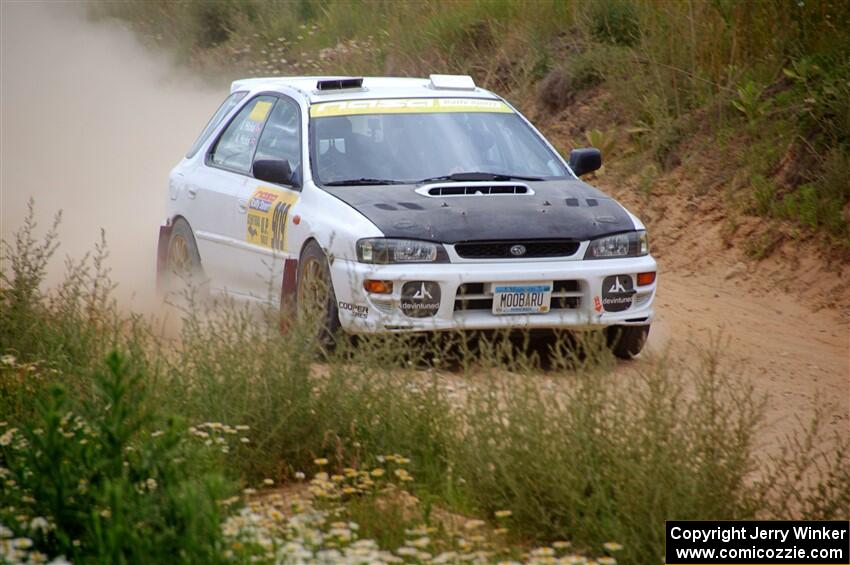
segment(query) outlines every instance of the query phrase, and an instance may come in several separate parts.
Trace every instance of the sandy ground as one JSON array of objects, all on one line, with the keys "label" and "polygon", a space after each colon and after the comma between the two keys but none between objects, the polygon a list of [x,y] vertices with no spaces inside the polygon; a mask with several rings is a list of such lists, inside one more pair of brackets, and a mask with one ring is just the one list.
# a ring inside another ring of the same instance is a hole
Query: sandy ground
[{"label": "sandy ground", "polygon": [[[62,252],[78,257],[91,248],[100,227],[105,228],[112,252],[112,264],[120,298],[138,309],[147,307],[153,298],[156,234],[164,209],[167,175],[225,95],[227,88],[212,89],[175,68],[167,58],[144,49],[126,29],[107,24],[92,25],[81,17],[80,5],[66,4],[51,7],[30,3],[2,2],[2,81],[0,212],[4,240],[19,226],[28,198],[35,196],[42,225],[57,209],[63,209]],[[796,430],[798,416],[811,415],[814,404],[829,404],[829,430],[850,434],[850,363],[847,318],[840,305],[818,309],[757,271],[737,272],[738,256],[718,244],[697,263],[675,259],[675,243],[660,248],[660,288],[657,305],[658,317],[649,340],[649,348],[687,351],[688,340],[705,345],[719,332],[728,340],[729,353],[739,361],[740,377],[770,396],[766,442]],[[670,242],[682,239],[671,230],[668,219],[646,220],[658,240]],[[846,280],[839,274],[821,283],[827,288],[845,288]],[[677,244],[680,254],[702,254],[703,250],[690,250],[687,241]],[[621,364],[621,371],[632,370],[634,362]]]},{"label": "sandy ground", "polygon": [[703,270],[698,273],[665,272],[662,260],[657,304],[658,316],[650,334],[649,348],[659,350],[669,345],[674,350],[684,351],[689,342],[706,345],[719,335],[727,347],[741,378],[750,381],[758,392],[769,395],[764,441],[772,444],[799,429],[799,418],[806,422],[817,406],[827,406],[826,432],[847,435],[850,431],[850,363],[847,325],[838,312],[827,310],[814,311],[792,295],[780,292],[757,295],[750,282],[727,281],[722,273]]}]

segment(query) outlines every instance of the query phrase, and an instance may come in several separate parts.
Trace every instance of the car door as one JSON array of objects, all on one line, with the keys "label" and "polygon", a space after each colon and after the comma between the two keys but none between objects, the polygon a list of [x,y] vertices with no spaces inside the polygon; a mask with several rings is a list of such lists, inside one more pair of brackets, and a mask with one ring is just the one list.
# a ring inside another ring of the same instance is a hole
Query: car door
[{"label": "car door", "polygon": [[234,237],[241,238],[247,243],[248,251],[239,258],[238,284],[240,291],[262,299],[278,300],[283,274],[284,259],[294,256],[288,241],[288,230],[293,214],[293,208],[299,201],[302,172],[302,145],[301,110],[296,101],[284,95],[278,95],[259,139],[253,161],[277,161],[287,163],[291,172],[290,182],[277,184],[250,177],[241,187],[237,200],[238,218]]},{"label": "car door", "polygon": [[250,179],[251,166],[260,136],[276,100],[274,96],[257,96],[246,103],[224,129],[212,146],[204,162],[193,176],[191,186],[187,188],[187,196],[198,201],[199,212],[193,226],[204,270],[211,280],[210,284],[211,290],[239,294],[245,291],[240,281],[243,275],[240,265],[240,258],[245,252],[244,238],[238,236],[242,232],[236,227],[242,216],[237,206],[238,197]]}]

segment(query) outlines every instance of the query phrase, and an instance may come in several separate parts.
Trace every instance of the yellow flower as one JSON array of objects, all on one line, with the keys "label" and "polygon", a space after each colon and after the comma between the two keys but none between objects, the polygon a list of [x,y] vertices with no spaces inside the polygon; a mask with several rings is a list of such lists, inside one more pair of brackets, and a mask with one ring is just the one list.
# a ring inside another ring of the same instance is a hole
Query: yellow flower
[{"label": "yellow flower", "polygon": [[556,549],[565,549],[570,547],[571,546],[571,542],[567,541],[557,541],[552,543],[552,547]]},{"label": "yellow flower", "polygon": [[336,474],[331,476],[331,480],[335,482],[341,482],[345,480],[345,476]]},{"label": "yellow flower", "polygon": [[606,551],[611,552],[615,552],[619,551],[623,549],[622,545],[616,542],[607,542],[603,544],[603,547]]},{"label": "yellow flower", "polygon": [[510,517],[512,515],[512,511],[510,510],[499,510],[494,513],[494,516],[499,519]]},{"label": "yellow flower", "polygon": [[607,556],[603,556],[605,557],[599,557],[596,562],[600,565],[616,565],[617,561],[613,557]]},{"label": "yellow flower", "polygon": [[329,461],[328,460],[327,458],[316,458],[318,459],[314,459],[314,463],[318,466],[322,466],[327,465]]},{"label": "yellow flower", "polygon": [[384,475],[385,474],[385,470],[381,468],[376,468],[371,471],[371,475],[374,477],[380,477]]}]

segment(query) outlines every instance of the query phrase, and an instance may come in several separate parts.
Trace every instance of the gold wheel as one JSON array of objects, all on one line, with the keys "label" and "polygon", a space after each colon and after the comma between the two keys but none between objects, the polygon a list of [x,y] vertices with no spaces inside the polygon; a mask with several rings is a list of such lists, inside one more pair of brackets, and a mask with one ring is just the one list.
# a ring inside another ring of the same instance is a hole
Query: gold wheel
[{"label": "gold wheel", "polygon": [[182,235],[175,235],[172,239],[169,250],[169,265],[171,270],[176,274],[182,275],[189,274],[192,269],[192,259],[189,248],[189,244]]},{"label": "gold wheel", "polygon": [[302,266],[302,272],[297,294],[298,313],[301,320],[305,320],[312,324],[321,321],[324,316],[328,299],[329,282],[327,280],[323,266],[316,257],[306,257]]}]

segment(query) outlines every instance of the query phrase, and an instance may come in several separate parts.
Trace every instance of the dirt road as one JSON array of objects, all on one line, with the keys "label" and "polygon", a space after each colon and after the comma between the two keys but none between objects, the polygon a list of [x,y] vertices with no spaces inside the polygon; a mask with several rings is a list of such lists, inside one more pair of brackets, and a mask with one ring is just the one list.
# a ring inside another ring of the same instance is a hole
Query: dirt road
[{"label": "dirt road", "polygon": [[814,311],[786,292],[764,293],[764,289],[752,289],[751,284],[726,279],[724,273],[707,271],[696,273],[666,272],[661,260],[660,288],[657,301],[658,318],[653,327],[649,343],[650,349],[659,350],[666,346],[681,351],[692,341],[705,346],[719,334],[728,346],[728,353],[735,360],[741,378],[750,381],[758,391],[769,395],[765,441],[771,442],[798,429],[798,417],[805,420],[812,414],[814,405],[829,405],[827,431],[850,435],[850,338],[847,325],[837,312],[826,310]]},{"label": "dirt road", "polygon": [[[78,256],[96,240],[98,227],[105,227],[111,243],[115,273],[123,296],[152,296],[156,229],[164,206],[166,176],[223,97],[225,89],[212,90],[178,70],[163,56],[153,55],[140,46],[130,32],[116,26],[87,23],[73,6],[46,8],[40,5],[3,3],[2,23],[2,171],[0,196],[3,238],[17,228],[28,198],[35,195],[43,220],[62,207],[66,217],[62,232],[63,252]],[[811,414],[813,403],[831,403],[829,429],[850,434],[850,370],[848,326],[834,310],[813,311],[790,294],[768,290],[769,280],[727,278],[728,265],[693,269],[668,263],[662,255],[657,319],[650,337],[650,349],[668,347],[685,352],[688,340],[705,345],[720,331],[728,341],[730,355],[739,360],[740,378],[750,380],[759,391],[770,394],[766,442],[796,429],[796,417]]]}]

